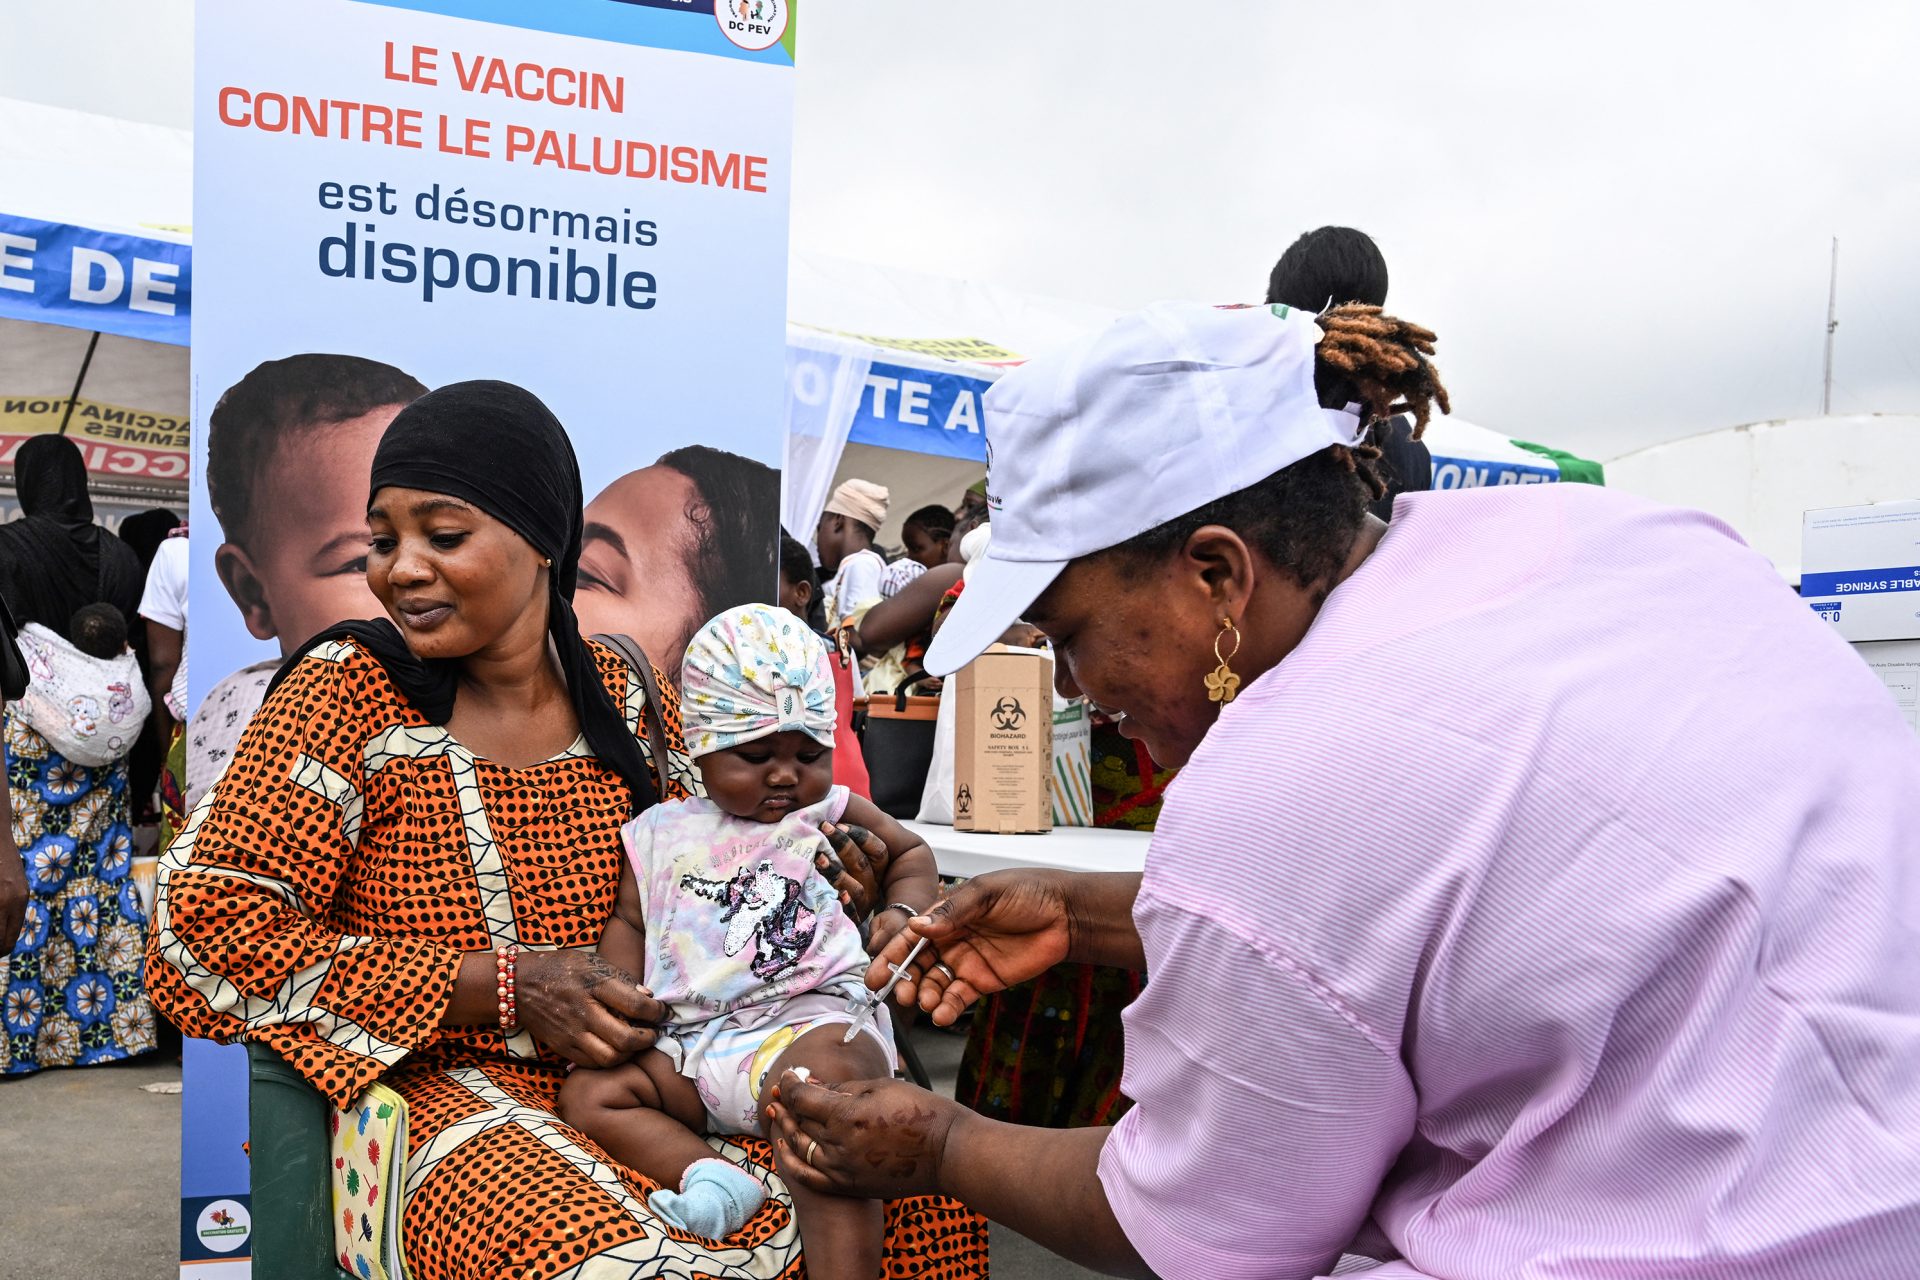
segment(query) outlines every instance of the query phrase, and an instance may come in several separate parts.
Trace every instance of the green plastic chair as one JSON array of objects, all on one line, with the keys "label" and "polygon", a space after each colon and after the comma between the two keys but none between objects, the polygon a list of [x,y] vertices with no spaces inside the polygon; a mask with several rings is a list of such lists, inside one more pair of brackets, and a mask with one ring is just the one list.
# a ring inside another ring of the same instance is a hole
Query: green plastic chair
[{"label": "green plastic chair", "polygon": [[252,1042],[247,1044],[250,1077],[248,1142],[253,1228],[252,1273],[275,1280],[359,1280],[340,1267],[333,1251],[332,1192],[329,1171],[329,1103],[272,1048]]}]

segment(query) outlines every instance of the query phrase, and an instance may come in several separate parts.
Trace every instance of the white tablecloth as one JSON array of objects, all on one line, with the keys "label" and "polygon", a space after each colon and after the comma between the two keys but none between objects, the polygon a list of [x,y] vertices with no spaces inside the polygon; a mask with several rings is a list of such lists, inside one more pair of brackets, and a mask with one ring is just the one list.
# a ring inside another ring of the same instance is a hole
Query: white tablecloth
[{"label": "white tablecloth", "polygon": [[1016,867],[1047,868],[1077,871],[1142,871],[1151,834],[1142,832],[1061,826],[1044,835],[1001,835],[958,831],[949,826],[906,821],[903,825],[928,843],[942,875],[969,877],[1000,869]]}]

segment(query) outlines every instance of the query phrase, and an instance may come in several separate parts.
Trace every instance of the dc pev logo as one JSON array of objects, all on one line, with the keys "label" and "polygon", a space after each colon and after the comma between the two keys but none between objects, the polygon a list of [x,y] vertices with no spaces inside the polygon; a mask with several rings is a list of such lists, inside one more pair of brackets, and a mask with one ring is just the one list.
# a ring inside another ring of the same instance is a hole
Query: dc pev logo
[{"label": "dc pev logo", "polygon": [[1003,695],[991,710],[995,725],[1004,732],[1013,732],[1018,730],[1024,722],[1026,714],[1018,699],[1008,695]]},{"label": "dc pev logo", "polygon": [[764,50],[781,40],[786,32],[790,18],[791,0],[717,0],[714,6],[716,20],[727,39],[740,48],[752,51]]}]

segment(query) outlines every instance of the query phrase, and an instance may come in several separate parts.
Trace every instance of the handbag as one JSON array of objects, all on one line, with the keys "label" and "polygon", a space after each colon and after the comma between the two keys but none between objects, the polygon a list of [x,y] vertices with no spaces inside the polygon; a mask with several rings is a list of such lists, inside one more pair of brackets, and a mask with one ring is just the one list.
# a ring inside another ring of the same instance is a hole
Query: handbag
[{"label": "handbag", "polygon": [[898,684],[891,698],[881,697],[870,703],[863,744],[873,785],[872,800],[876,806],[893,817],[912,820],[920,813],[923,793],[935,753],[940,697],[909,694],[916,685],[937,678],[923,671]]},{"label": "handbag", "polygon": [[682,751],[675,751],[670,747],[665,728],[665,718],[654,668],[637,642],[627,634],[602,634],[591,637],[617,652],[638,677],[644,691],[645,711],[643,717],[644,742],[654,769],[657,795],[663,800],[669,795],[667,781],[670,776],[678,779],[689,794],[700,794],[690,758]]},{"label": "handbag", "polygon": [[332,1114],[330,1140],[333,1222],[335,1254],[344,1270],[364,1280],[407,1280],[401,1230],[404,1205],[404,1157],[407,1143],[406,1104],[399,1094],[386,1085],[375,1082],[346,1109]]},{"label": "handbag", "polygon": [[836,651],[830,663],[835,686],[835,738],[833,758],[833,784],[847,787],[851,793],[872,800],[872,786],[861,738],[866,713],[863,701],[856,692],[860,668],[843,633],[836,641]]}]

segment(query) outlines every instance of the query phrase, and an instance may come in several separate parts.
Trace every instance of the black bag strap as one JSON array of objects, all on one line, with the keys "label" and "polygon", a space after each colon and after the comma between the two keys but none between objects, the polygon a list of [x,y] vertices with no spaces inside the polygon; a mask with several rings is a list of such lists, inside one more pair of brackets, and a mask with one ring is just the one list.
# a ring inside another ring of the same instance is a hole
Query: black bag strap
[{"label": "black bag strap", "polygon": [[916,686],[939,678],[924,670],[909,676],[896,687],[895,694],[896,713],[904,714],[909,693]]},{"label": "black bag strap", "polygon": [[645,697],[645,710],[643,727],[651,752],[658,794],[663,801],[667,798],[667,778],[669,754],[663,710],[654,668],[637,642],[629,635],[601,633],[591,637],[616,651],[641,681]]}]

